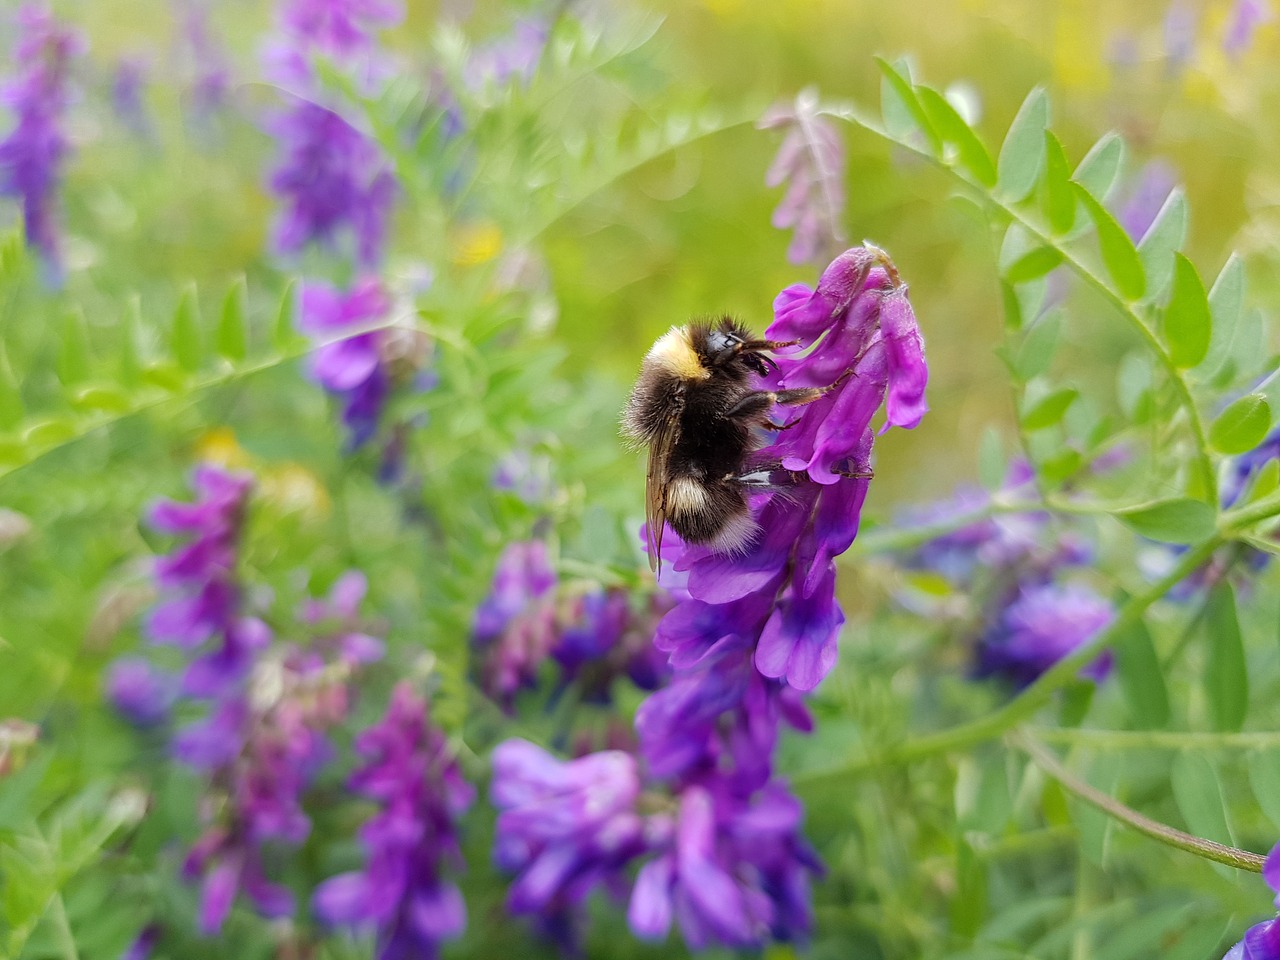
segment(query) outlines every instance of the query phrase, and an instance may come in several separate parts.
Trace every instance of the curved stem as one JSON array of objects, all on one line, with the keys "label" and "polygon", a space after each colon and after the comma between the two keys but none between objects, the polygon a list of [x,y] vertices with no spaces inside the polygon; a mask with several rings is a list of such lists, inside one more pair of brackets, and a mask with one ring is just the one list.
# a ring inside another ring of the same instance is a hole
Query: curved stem
[{"label": "curved stem", "polygon": [[1267,731],[1230,733],[1156,730],[1119,730],[1095,728],[1028,728],[1022,728],[1041,741],[1083,746],[1090,749],[1113,750],[1233,750],[1271,749],[1280,748],[1280,732]]},{"label": "curved stem", "polygon": [[1234,868],[1261,873],[1265,857],[1192,835],[1145,816],[1105,793],[1078,779],[1061,764],[1055,755],[1025,731],[1009,736],[1010,743],[1029,755],[1036,765],[1058,782],[1071,793],[1116,820],[1147,836],[1167,845]]},{"label": "curved stem", "polygon": [[1205,490],[1205,499],[1217,503],[1217,481],[1208,450],[1207,433],[1186,379],[1151,327],[1130,302],[1109,287],[1105,280],[1074,253],[1056,240],[1044,226],[1029,219],[1020,211],[988,190],[956,168],[917,144],[897,138],[849,105],[827,112],[916,155],[937,168],[945,171],[965,186],[983,202],[1026,230],[1036,241],[1058,252],[1067,266],[1114,307],[1136,332],[1158,359],[1174,388],[1187,419],[1196,444],[1196,467]]}]

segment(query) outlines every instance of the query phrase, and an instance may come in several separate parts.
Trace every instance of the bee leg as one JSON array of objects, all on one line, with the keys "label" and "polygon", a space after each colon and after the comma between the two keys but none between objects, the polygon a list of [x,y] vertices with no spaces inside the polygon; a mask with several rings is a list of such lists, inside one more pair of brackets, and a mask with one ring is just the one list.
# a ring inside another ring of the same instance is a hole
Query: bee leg
[{"label": "bee leg", "polygon": [[776,403],[787,405],[803,405],[819,399],[826,391],[821,388],[799,388],[779,391],[758,391],[747,394],[724,414],[725,419],[744,421],[764,425],[768,423],[767,414],[770,408]]},{"label": "bee leg", "polygon": [[796,486],[808,480],[808,475],[803,471],[787,470],[777,463],[765,463],[730,478],[735,483],[752,491],[776,490]]}]

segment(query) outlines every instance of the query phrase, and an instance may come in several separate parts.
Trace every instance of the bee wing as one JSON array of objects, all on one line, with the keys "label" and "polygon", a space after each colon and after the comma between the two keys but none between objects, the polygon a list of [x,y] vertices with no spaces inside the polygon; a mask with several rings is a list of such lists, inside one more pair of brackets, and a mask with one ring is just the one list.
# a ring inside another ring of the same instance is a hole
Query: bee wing
[{"label": "bee wing", "polygon": [[675,443],[679,419],[678,415],[674,414],[663,423],[650,443],[646,490],[646,516],[649,545],[649,559],[651,570],[660,572],[661,558],[660,553],[667,513],[667,495],[669,479],[669,462]]}]

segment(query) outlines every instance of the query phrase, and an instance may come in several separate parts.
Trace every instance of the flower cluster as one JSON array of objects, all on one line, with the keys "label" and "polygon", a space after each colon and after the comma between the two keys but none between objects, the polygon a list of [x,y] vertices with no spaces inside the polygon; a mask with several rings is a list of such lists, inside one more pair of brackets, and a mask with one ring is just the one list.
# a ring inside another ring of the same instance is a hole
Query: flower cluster
[{"label": "flower cluster", "polygon": [[765,177],[766,186],[773,187],[788,184],[786,193],[773,215],[774,228],[795,230],[787,255],[789,261],[797,264],[812,261],[846,239],[841,221],[845,205],[844,178],[846,170],[845,147],[836,128],[821,112],[816,91],[810,89],[800,92],[793,104],[781,104],[770,109],[756,124],[761,128],[780,128],[786,131],[781,146]]},{"label": "flower cluster", "polygon": [[353,572],[340,579],[328,599],[308,601],[299,618],[317,637],[307,649],[272,644],[272,630],[261,620],[244,614],[243,591],[235,573],[241,536],[251,479],[207,465],[197,469],[193,482],[199,499],[191,503],[162,501],[151,510],[151,524],[159,531],[183,539],[172,552],[156,560],[154,575],[161,597],[146,623],[152,641],[178,647],[186,659],[180,678],[167,676],[137,657],[118,661],[110,674],[107,695],[127,719],[149,727],[166,721],[178,695],[203,715],[175,731],[171,745],[174,756],[207,779],[201,815],[204,831],[184,860],[183,876],[202,883],[198,927],[205,935],[218,932],[240,891],[264,917],[290,916],[295,908],[291,892],[267,879],[263,855],[265,844],[300,845],[307,837],[311,823],[302,808],[302,795],[333,754],[325,732],[345,718],[348,707],[347,679],[355,668],[382,657],[382,643],[361,631],[356,612],[365,591],[364,577]]},{"label": "flower cluster", "polygon": [[21,202],[27,244],[39,252],[56,277],[58,268],[58,242],[54,212],[56,187],[68,145],[61,124],[69,98],[69,74],[72,60],[84,47],[78,36],[57,22],[46,8],[33,4],[22,7],[17,14],[18,36],[11,55],[14,73],[0,89],[0,98],[14,112],[15,126],[0,143],[0,194],[15,197]]},{"label": "flower cluster", "polygon": [[760,948],[767,940],[804,941],[810,925],[808,882],[822,867],[801,834],[802,806],[772,772],[773,751],[781,724],[807,730],[812,724],[800,694],[815,687],[834,665],[837,635],[844,618],[835,598],[835,558],[852,544],[868,484],[876,412],[885,407],[885,426],[915,427],[925,411],[926,368],[921,337],[905,289],[884,252],[867,247],[846,251],[826,269],[816,288],[794,285],[778,295],[769,339],[795,342],[766,383],[772,389],[823,387],[821,398],[795,410],[773,444],[754,453],[751,464],[779,480],[754,498],[753,511],[761,533],[743,555],[728,556],[682,541],[669,529],[662,541],[673,605],[658,625],[654,644],[669,656],[673,678],[640,706],[635,725],[646,776],[627,753],[607,752],[564,763],[521,741],[507,742],[495,756],[494,802],[500,809],[496,853],[500,864],[518,873],[509,903],[515,909],[560,918],[555,932],[571,935],[571,912],[597,884],[621,893],[619,879],[625,860],[643,861],[630,899],[629,923],[639,937],[662,939],[674,921],[690,947]]},{"label": "flower cluster", "polygon": [[[1088,539],[1077,531],[1054,528],[1047,514],[1030,509],[1019,512],[995,512],[995,504],[1032,500],[1032,474],[1026,463],[1018,462],[1008,471],[1002,488],[994,497],[977,488],[962,488],[950,500],[910,513],[906,526],[951,528],[948,532],[932,537],[901,559],[906,570],[927,572],[944,578],[955,593],[941,604],[935,595],[926,599],[904,589],[899,595],[904,605],[933,616],[949,614],[963,624],[980,624],[975,650],[975,675],[1000,677],[1023,687],[1109,626],[1114,618],[1114,606],[1085,583],[1064,580],[1066,572],[1086,566],[1094,556]],[[1081,675],[1101,682],[1109,673],[1112,656],[1105,651]]]},{"label": "flower cluster", "polygon": [[436,956],[439,942],[461,935],[466,923],[465,904],[457,887],[442,876],[443,862],[461,863],[455,822],[472,804],[475,791],[464,779],[442,733],[430,725],[426,705],[406,682],[396,686],[384,719],[358,736],[355,749],[368,761],[350,776],[349,788],[377,802],[381,810],[360,828],[367,855],[364,869],[329,878],[317,888],[313,900],[314,911],[326,924],[376,929],[378,960]]},{"label": "flower cluster", "polygon": [[471,641],[478,655],[479,686],[510,713],[519,690],[536,687],[542,666],[552,659],[560,666],[560,689],[576,683],[583,701],[609,703],[613,681],[624,674],[639,688],[653,691],[667,674],[663,663],[649,641],[655,621],[671,604],[664,593],[654,593],[637,605],[626,591],[577,583],[559,584],[544,541],[534,540],[509,544],[500,556],[489,593],[476,610]]}]

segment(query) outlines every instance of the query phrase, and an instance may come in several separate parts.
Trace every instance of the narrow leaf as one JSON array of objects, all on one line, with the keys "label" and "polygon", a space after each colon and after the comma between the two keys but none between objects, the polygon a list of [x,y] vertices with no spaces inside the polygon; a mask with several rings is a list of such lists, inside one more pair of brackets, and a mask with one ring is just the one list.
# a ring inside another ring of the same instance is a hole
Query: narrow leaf
[{"label": "narrow leaf", "polygon": [[183,294],[174,315],[171,342],[174,357],[182,369],[189,373],[199,370],[201,358],[201,350],[198,308],[194,287],[189,287]]},{"label": "narrow leaf", "polygon": [[1024,429],[1034,431],[1052,426],[1060,422],[1069,407],[1079,397],[1079,392],[1074,388],[1062,388],[1040,399],[1024,412],[1022,419]]},{"label": "narrow leaf", "polygon": [[243,360],[246,354],[246,334],[244,310],[245,290],[244,280],[240,279],[231,286],[224,300],[215,337],[215,347],[221,356],[233,362]]},{"label": "narrow leaf", "polygon": [[1044,373],[1050,366],[1057,346],[1062,325],[1062,314],[1056,311],[1041,318],[1028,330],[1017,355],[1017,373],[1025,381]]},{"label": "narrow leaf", "polygon": [[1208,294],[1212,323],[1209,348],[1200,366],[1202,371],[1209,376],[1218,371],[1235,353],[1233,348],[1236,341],[1245,339],[1238,335],[1241,324],[1249,321],[1244,314],[1246,279],[1243,261],[1234,252],[1227,260]]},{"label": "narrow leaf", "polygon": [[1207,600],[1204,619],[1207,648],[1207,662],[1204,679],[1205,691],[1213,728],[1220,731],[1238,731],[1243,725],[1248,709],[1248,679],[1246,662],[1233,589],[1225,578],[1214,586]]},{"label": "narrow leaf", "polygon": [[1124,155],[1124,142],[1120,136],[1112,132],[1099,139],[1077,166],[1072,179],[1083,187],[1095,198],[1105,199],[1116,181]]},{"label": "narrow leaf", "polygon": [[1209,302],[1202,282],[1193,265],[1179,252],[1174,257],[1174,272],[1172,293],[1164,317],[1164,335],[1174,364],[1183,368],[1195,366],[1205,358],[1209,347],[1212,324]]},{"label": "narrow leaf", "polygon": [[1100,253],[1104,264],[1118,292],[1125,298],[1132,301],[1140,299],[1145,291],[1145,281],[1141,259],[1129,236],[1109,212],[1078,181],[1075,185],[1077,197],[1085,207],[1096,228]]},{"label": "narrow leaf", "polygon": [[988,425],[984,430],[979,446],[978,472],[982,486],[993,493],[1002,486],[1006,469],[1002,438],[998,429],[992,425]]},{"label": "narrow leaf", "polygon": [[1118,511],[1114,515],[1122,522],[1141,535],[1159,542],[1190,544],[1204,539],[1214,533],[1217,514],[1212,507],[1202,501],[1188,498],[1174,498],[1150,503]]},{"label": "narrow leaf", "polygon": [[1021,328],[1023,324],[1023,314],[1017,288],[1003,279],[1000,284],[1004,319],[1006,330],[1016,330]]},{"label": "narrow leaf", "polygon": [[1143,729],[1161,729],[1167,724],[1170,712],[1168,692],[1150,634],[1144,622],[1140,620],[1121,630],[1113,645],[1121,687],[1136,727]]},{"label": "narrow leaf", "polygon": [[0,429],[13,429],[23,420],[24,408],[18,381],[10,363],[2,341],[0,341]]},{"label": "narrow leaf", "polygon": [[983,186],[993,187],[997,180],[996,167],[986,147],[978,136],[942,94],[931,88],[923,85],[915,87],[915,91],[925,112],[942,139],[956,147],[959,160]]},{"label": "narrow leaf", "polygon": [[[923,134],[932,153],[936,155],[941,155],[941,140],[929,117],[922,106],[909,80],[899,73],[892,64],[882,58],[876,57],[877,62],[881,69],[887,90],[882,88],[882,104],[893,97],[898,99],[915,127]],[[885,116],[887,129],[889,116]]]},{"label": "narrow leaf", "polygon": [[1276,833],[1280,835],[1280,751],[1272,750],[1260,750],[1249,754],[1246,764],[1251,787],[1259,807],[1271,822],[1276,829]]},{"label": "narrow leaf", "polygon": [[1244,453],[1256,447],[1265,437],[1271,425],[1271,412],[1266,397],[1259,393],[1252,393],[1238,399],[1228,406],[1215,420],[1211,426],[1209,434],[1210,443],[1217,451],[1229,455]]},{"label": "narrow leaf", "polygon": [[1137,246],[1147,278],[1147,299],[1155,300],[1163,293],[1173,275],[1174,265],[1173,255],[1183,244],[1187,232],[1188,208],[1184,192],[1180,186],[1171,192]]},{"label": "narrow leaf", "polygon": [[1061,235],[1067,233],[1074,224],[1076,201],[1070,182],[1070,169],[1063,147],[1052,131],[1045,130],[1046,165],[1042,198],[1042,208],[1049,225],[1055,234]]},{"label": "narrow leaf", "polygon": [[1063,260],[1062,254],[1055,248],[1046,246],[1034,249],[1022,256],[1009,266],[1005,272],[1005,278],[1011,283],[1023,283],[1043,276],[1058,266]]},{"label": "narrow leaf", "polygon": [[1202,753],[1182,752],[1174,758],[1171,771],[1171,784],[1176,804],[1191,833],[1203,838],[1226,844],[1233,844],[1233,837],[1228,824],[1218,771]]},{"label": "narrow leaf", "polygon": [[84,382],[89,376],[89,349],[88,334],[83,315],[77,310],[71,310],[65,316],[62,331],[57,368],[58,377],[64,386],[70,387]]},{"label": "narrow leaf", "polygon": [[277,313],[273,330],[273,340],[277,349],[282,351],[290,347],[297,342],[298,334],[295,328],[296,318],[295,296],[296,292],[296,282],[291,281],[284,290]]},{"label": "narrow leaf", "polygon": [[1043,163],[1045,154],[1045,133],[1049,116],[1049,99],[1043,88],[1037,86],[1028,95],[1012,122],[1000,151],[997,163],[997,187],[1008,200],[1016,202],[1025,198],[1033,189]]}]

